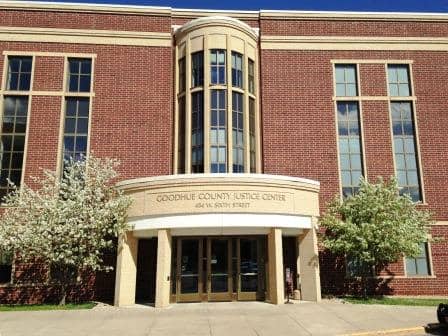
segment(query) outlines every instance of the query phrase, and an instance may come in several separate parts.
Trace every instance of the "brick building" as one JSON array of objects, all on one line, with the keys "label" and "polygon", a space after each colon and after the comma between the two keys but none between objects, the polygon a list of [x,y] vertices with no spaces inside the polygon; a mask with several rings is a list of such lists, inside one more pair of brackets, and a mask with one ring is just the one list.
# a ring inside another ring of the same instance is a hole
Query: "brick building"
[{"label": "brick building", "polygon": [[[6,178],[26,184],[44,168],[60,172],[62,159],[92,151],[98,156],[118,158],[121,162],[119,186],[135,199],[128,217],[133,227],[109,261],[116,266],[114,273],[85,276],[88,286],[73,285],[71,299],[107,298],[119,305],[130,305],[137,300],[154,302],[160,308],[172,302],[235,300],[264,300],[274,303],[283,303],[285,272],[292,275],[294,286],[304,300],[320,300],[321,292],[338,294],[351,290],[353,283],[352,271],[345,261],[318,251],[316,237],[317,219],[333,196],[355,193],[360,175],[373,182],[379,177],[397,176],[401,190],[434,214],[431,236],[448,237],[448,118],[446,98],[448,91],[448,16],[440,14],[306,12],[292,11],[215,11],[147,7],[11,2],[0,2],[0,108],[2,112],[2,161],[0,187],[2,196],[8,192]],[[404,258],[376,277],[385,294],[448,295],[448,242],[423,244],[420,258]],[[24,264],[3,254],[0,258],[0,302],[38,302],[54,298],[55,292],[46,265]]]}]

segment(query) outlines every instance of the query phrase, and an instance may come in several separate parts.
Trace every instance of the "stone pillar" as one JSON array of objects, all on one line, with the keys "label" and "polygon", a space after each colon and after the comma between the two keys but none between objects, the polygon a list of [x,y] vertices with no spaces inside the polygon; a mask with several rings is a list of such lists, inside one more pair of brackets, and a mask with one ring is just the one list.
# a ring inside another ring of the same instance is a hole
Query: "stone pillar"
[{"label": "stone pillar", "polygon": [[320,301],[321,299],[320,277],[319,270],[319,263],[317,241],[316,231],[315,226],[317,219],[313,217],[312,224],[312,229],[304,230],[304,234],[299,237],[299,252],[300,266],[301,298],[306,301]]},{"label": "stone pillar", "polygon": [[169,230],[164,229],[160,229],[158,232],[157,264],[156,283],[155,306],[157,308],[163,308],[168,306],[170,302],[170,288],[171,266],[171,236]]},{"label": "stone pillar", "polygon": [[137,267],[138,239],[134,237],[132,231],[128,231],[119,239],[116,269],[116,279],[115,288],[114,305],[121,307],[135,304],[136,279]]},{"label": "stone pillar", "polygon": [[297,288],[298,289],[294,290],[294,299],[299,300],[301,299],[301,295],[300,291],[301,285],[300,286],[301,281],[300,274],[301,274],[300,269],[300,236],[297,236],[296,241],[296,274],[293,275],[296,277]]},{"label": "stone pillar", "polygon": [[285,295],[284,294],[284,285],[283,262],[282,239],[282,233],[281,229],[276,228],[272,228],[268,236],[268,258],[269,264],[268,271],[269,277],[268,281],[269,291],[269,299],[270,303],[275,304],[283,304]]}]

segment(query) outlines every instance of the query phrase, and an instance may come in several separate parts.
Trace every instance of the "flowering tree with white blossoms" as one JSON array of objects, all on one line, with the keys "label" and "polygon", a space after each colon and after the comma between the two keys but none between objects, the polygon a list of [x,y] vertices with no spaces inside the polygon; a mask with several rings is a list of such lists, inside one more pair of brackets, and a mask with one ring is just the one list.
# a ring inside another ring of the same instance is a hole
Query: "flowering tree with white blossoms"
[{"label": "flowering tree with white blossoms", "polygon": [[45,171],[42,178],[33,178],[33,182],[39,187],[34,189],[26,185],[17,188],[5,197],[6,210],[0,218],[0,250],[15,253],[22,260],[41,260],[57,271],[53,279],[60,288],[60,304],[65,304],[68,286],[74,281],[80,281],[79,274],[84,271],[110,270],[111,267],[104,266],[102,258],[104,252],[115,245],[118,237],[128,229],[126,218],[127,211],[131,203],[130,197],[125,195],[114,187],[113,181],[117,176],[116,168],[119,164],[116,160],[96,158],[90,155],[83,160],[66,162],[62,179],[53,172]]},{"label": "flowering tree with white blossoms", "polygon": [[380,270],[388,264],[395,262],[404,255],[410,257],[417,257],[420,252],[420,244],[428,240],[428,230],[431,223],[431,216],[429,212],[417,209],[415,204],[408,195],[399,196],[396,179],[386,182],[380,179],[377,184],[372,184],[362,178],[360,182],[359,192],[352,196],[341,200],[339,196],[330,203],[326,212],[320,220],[320,225],[325,229],[325,233],[320,236],[322,245],[336,255],[344,255],[347,260],[353,261],[365,271],[359,273],[365,296],[367,292],[366,279],[372,269]]}]

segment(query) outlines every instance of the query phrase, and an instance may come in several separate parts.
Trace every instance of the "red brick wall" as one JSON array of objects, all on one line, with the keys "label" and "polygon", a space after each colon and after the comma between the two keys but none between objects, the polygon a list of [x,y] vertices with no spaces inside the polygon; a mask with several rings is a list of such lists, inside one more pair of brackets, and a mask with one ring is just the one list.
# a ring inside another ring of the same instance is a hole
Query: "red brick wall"
[{"label": "red brick wall", "polygon": [[[448,179],[444,172],[448,171],[448,142],[442,130],[448,128],[448,115],[442,111],[446,108],[444,92],[448,91],[448,68],[442,65],[448,63],[448,57],[442,53],[420,52],[363,52],[262,50],[260,67],[262,80],[261,93],[263,132],[264,173],[291,175],[315,179],[321,182],[320,204],[322,213],[328,201],[340,192],[336,152],[337,142],[333,96],[332,59],[394,59],[413,60],[412,71],[417,99],[416,107],[426,204],[420,207],[433,211],[435,220],[448,220]],[[374,182],[379,175],[388,178],[394,174],[390,119],[388,101],[367,100],[362,102],[363,134],[368,179]],[[372,284],[379,286],[381,292],[392,294],[448,295],[447,268],[448,260],[444,243],[434,243],[431,250],[434,266],[434,278],[404,278],[404,266],[402,261],[389,266],[382,274],[397,277]],[[345,277],[344,261],[321,251],[321,278],[323,291],[329,293],[341,293],[355,290],[357,285]],[[362,95],[387,96],[385,64],[360,64],[360,83]],[[446,226],[437,226],[432,228],[433,235],[448,238]]]},{"label": "red brick wall", "polygon": [[131,31],[154,32],[171,32],[171,18],[168,16],[161,16],[135,15],[100,13],[84,13],[71,11],[63,12],[41,11],[0,10],[0,22],[2,22],[2,26],[21,27],[34,27],[49,28],[76,29],[109,30],[116,31]]},{"label": "red brick wall", "polygon": [[64,57],[50,57],[38,56],[35,57],[33,86],[33,90],[40,91],[62,91],[63,84],[64,80],[64,72],[60,70],[64,68]]},{"label": "red brick wall", "polygon": [[[91,123],[91,149],[97,156],[119,158],[122,164],[119,169],[121,179],[170,174],[172,161],[173,90],[172,49],[168,47],[137,47],[32,43],[0,43],[0,53],[4,51],[28,51],[95,54],[94,93]],[[61,96],[33,96],[31,102],[31,112],[29,116],[29,123],[27,159],[25,169],[25,182],[30,183],[29,175],[36,176],[41,175],[41,168],[56,170],[57,161],[61,112]],[[0,285],[0,303],[34,303],[57,300],[58,289],[41,276],[47,276],[34,266],[16,262],[12,285]],[[62,87],[64,68],[64,57],[37,56],[34,66],[34,91],[60,91]],[[100,273],[95,277],[87,278],[84,284],[72,287],[70,296],[70,300],[89,300],[93,298],[111,301],[113,297],[115,273]],[[109,261],[114,266],[117,257],[113,253]],[[0,57],[0,67],[4,58]]]},{"label": "red brick wall", "polygon": [[260,22],[260,29],[264,35],[311,36],[377,36],[400,37],[414,37],[418,36],[431,37],[445,37],[448,32],[448,24],[441,22],[404,22],[394,21],[374,21],[324,20],[284,20],[262,19]]},{"label": "red brick wall", "polygon": [[363,74],[360,84],[360,96],[387,96],[387,89],[385,71],[385,64],[359,64],[359,72]]},{"label": "red brick wall", "polygon": [[[320,204],[323,212],[327,202],[339,192],[335,107],[333,99],[333,76],[332,59],[394,59],[413,60],[412,70],[416,98],[416,109],[426,202],[422,207],[430,209],[437,220],[448,220],[448,178],[448,141],[446,135],[448,124],[445,97],[448,90],[448,56],[443,52],[315,51],[260,50],[261,101],[263,142],[263,168],[265,173],[290,175],[314,179],[321,182]],[[91,150],[98,156],[114,157],[121,160],[121,179],[170,174],[172,170],[173,130],[173,48],[43,43],[22,43],[0,42],[0,51],[26,51],[80,53],[96,54],[95,64],[93,109],[91,124]],[[144,15],[0,10],[0,20],[4,26],[170,32],[172,24],[184,23],[186,19]],[[351,36],[447,36],[448,25],[443,23],[413,22],[301,20],[275,20],[261,19],[260,26],[262,35],[321,35],[344,36],[349,32]],[[61,97],[35,96],[32,101],[28,139],[28,151],[25,175],[38,175],[41,167],[55,170],[58,147],[61,110]],[[373,180],[378,176],[389,176],[394,174],[388,107],[387,101],[364,101],[361,108],[368,179]],[[407,294],[447,294],[448,260],[446,241],[431,245],[435,278],[403,278],[403,262],[390,266],[386,272],[393,273],[397,278],[386,280],[381,289],[384,293]],[[38,56],[35,63],[34,89],[45,91],[62,89],[63,57]],[[356,285],[345,279],[344,261],[322,252],[320,256],[323,292],[341,293],[352,290]],[[37,302],[54,298],[55,290],[50,284],[32,285],[24,283],[16,286],[0,286],[0,302]],[[360,84],[362,95],[386,96],[385,64],[360,64]],[[73,289],[73,298],[112,297],[114,274],[100,274],[87,282],[92,285],[82,292],[80,288]],[[448,226],[434,226],[432,230],[433,235],[448,237]],[[26,267],[37,272],[35,268],[17,264],[16,278],[26,274]],[[258,26],[257,20],[246,20],[252,26]],[[4,58],[0,57],[1,70]],[[111,264],[116,259],[112,253]]]}]

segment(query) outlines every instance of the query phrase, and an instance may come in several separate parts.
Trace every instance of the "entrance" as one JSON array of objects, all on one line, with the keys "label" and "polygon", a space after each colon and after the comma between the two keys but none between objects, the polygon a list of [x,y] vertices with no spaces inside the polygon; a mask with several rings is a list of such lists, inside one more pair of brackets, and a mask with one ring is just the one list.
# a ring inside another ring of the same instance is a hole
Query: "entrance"
[{"label": "entrance", "polygon": [[173,272],[172,301],[179,302],[212,301],[253,300],[264,300],[265,295],[266,239],[262,236],[254,236],[252,237],[185,237],[174,238],[173,246],[177,250],[173,254]]}]

